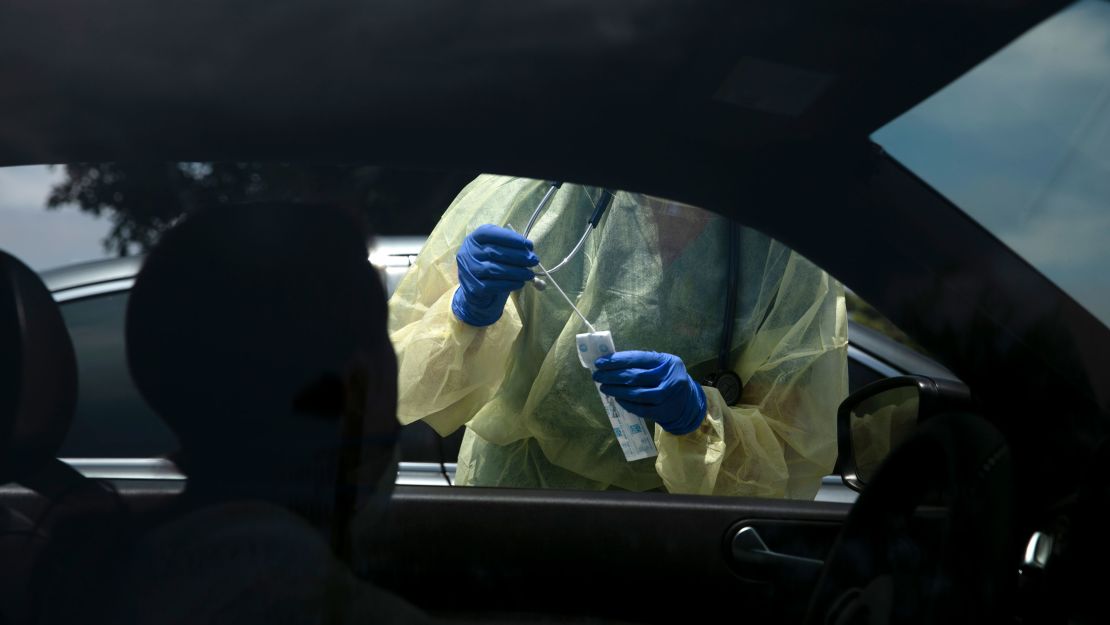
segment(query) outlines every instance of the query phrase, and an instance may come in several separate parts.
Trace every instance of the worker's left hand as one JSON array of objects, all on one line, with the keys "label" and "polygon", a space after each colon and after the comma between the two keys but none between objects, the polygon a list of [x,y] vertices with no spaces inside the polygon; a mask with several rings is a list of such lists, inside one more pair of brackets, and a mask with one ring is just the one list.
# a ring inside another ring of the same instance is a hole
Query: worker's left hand
[{"label": "worker's left hand", "polygon": [[697,429],[706,415],[707,404],[704,392],[700,385],[689,376],[681,359],[671,354],[642,351],[621,351],[596,359],[593,379],[600,383],[602,392],[615,398],[626,410],[643,418],[653,420],[671,434],[687,434]]}]

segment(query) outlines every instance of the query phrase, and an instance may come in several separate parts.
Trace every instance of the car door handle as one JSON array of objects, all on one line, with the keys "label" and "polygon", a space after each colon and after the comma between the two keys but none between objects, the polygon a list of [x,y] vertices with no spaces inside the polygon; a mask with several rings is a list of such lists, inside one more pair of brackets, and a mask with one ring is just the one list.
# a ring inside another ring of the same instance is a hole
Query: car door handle
[{"label": "car door handle", "polygon": [[815,583],[824,565],[822,560],[773,552],[766,544],[754,527],[743,527],[733,537],[731,550],[736,568],[743,577],[759,581],[798,583]]}]

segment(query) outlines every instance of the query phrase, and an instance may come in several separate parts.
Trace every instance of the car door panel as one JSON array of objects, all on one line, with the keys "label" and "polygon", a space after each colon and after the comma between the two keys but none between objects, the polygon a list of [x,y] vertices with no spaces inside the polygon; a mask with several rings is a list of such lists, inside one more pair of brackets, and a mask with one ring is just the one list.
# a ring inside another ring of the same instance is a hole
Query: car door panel
[{"label": "car door panel", "polygon": [[[740,566],[733,558],[733,539],[739,528],[755,528],[775,553],[820,560],[828,552],[851,505],[835,503],[614,492],[539,491],[467,487],[397,486],[385,516],[362,552],[371,562],[364,572],[377,584],[395,592],[433,614],[450,617],[529,619],[556,615],[571,619],[590,617],[649,623],[673,622],[728,610],[752,618],[787,622],[801,616],[809,590],[805,572],[766,575]],[[164,507],[181,491],[184,480],[113,480],[113,485],[136,514]],[[43,511],[42,499],[19,486],[0,488],[0,504],[34,518]]]},{"label": "car door panel", "polygon": [[746,617],[782,615],[809,592],[807,587],[784,587],[782,580],[746,579],[739,574],[731,557],[731,538],[739,526],[757,526],[777,552],[820,559],[829,550],[850,505],[834,503],[609,492],[529,491],[516,489],[398,487],[379,537],[367,547],[370,578],[436,614],[480,616],[539,613],[631,619],[644,622],[673,622],[675,618],[705,616],[718,609],[735,610]]}]

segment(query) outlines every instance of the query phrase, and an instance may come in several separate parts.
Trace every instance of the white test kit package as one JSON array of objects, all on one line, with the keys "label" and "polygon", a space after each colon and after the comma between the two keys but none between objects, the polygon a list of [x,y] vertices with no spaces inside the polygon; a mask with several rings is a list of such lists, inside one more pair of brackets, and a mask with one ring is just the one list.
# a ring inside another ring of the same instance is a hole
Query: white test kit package
[{"label": "white test kit package", "polygon": [[[642,418],[630,413],[620,406],[616,399],[601,392],[599,384],[595,383],[602,403],[605,409],[615,434],[627,461],[633,461],[656,456],[657,452],[653,439],[652,433]],[[594,365],[597,358],[611,354],[615,351],[610,331],[576,334],[576,343],[581,364],[592,372],[596,369]]]}]

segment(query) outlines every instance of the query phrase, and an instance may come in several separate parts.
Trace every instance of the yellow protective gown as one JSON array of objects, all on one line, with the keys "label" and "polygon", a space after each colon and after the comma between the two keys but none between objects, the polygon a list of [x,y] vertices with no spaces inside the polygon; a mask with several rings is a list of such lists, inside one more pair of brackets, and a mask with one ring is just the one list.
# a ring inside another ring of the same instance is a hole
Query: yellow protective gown
[{"label": "yellow protective gown", "polygon": [[[399,360],[399,419],[406,424],[422,419],[444,436],[466,424],[457,475],[459,485],[645,490],[665,488],[668,492],[743,496],[813,498],[836,458],[836,410],[847,391],[845,302],[841,285],[802,257],[758,232],[743,228],[739,247],[741,274],[735,310],[732,367],[745,384],[740,405],[729,408],[715,389],[705,388],[709,413],[698,431],[679,437],[654,426],[658,457],[627,463],[615,438],[590,375],[575,355],[575,335],[588,330],[553,287],[541,292],[529,285],[511,296],[499,321],[481,329],[459,322],[449,306],[458,283],[455,255],[466,234],[485,222],[522,230],[549,185],[541,181],[484,175],[470,183],[451,204],[390,301],[390,331]],[[695,380],[714,372],[721,339],[727,282],[728,220],[707,211],[642,195],[618,192],[583,252],[553,277],[598,330],[611,330],[616,348],[667,352],[681,357]],[[542,264],[552,267],[572,249],[591,214],[600,189],[564,184],[529,233]]]},{"label": "yellow protective gown", "polygon": [[912,387],[888,390],[864,402],[853,411],[849,420],[855,466],[858,477],[865,483],[870,481],[891,451],[906,440],[917,426],[919,411],[919,391]]}]

